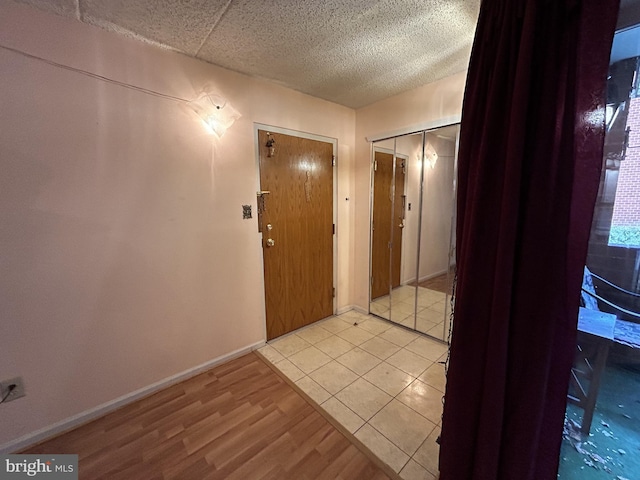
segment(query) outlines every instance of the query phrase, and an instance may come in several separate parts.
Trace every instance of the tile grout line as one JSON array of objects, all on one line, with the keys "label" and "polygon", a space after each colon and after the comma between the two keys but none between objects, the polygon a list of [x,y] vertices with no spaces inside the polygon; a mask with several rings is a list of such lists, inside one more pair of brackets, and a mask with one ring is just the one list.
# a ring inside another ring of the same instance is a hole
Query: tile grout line
[{"label": "tile grout line", "polygon": [[[305,377],[309,377],[313,381],[316,383],[314,379],[310,377],[310,374],[321,368],[332,361],[336,361],[360,378],[361,378],[374,386],[388,395],[389,394],[376,385],[367,380],[364,376],[365,375],[375,368],[380,364],[376,365],[376,367],[373,367],[363,374],[361,375],[356,372],[352,370],[346,365],[343,364],[336,359],[343,355],[357,348],[358,348],[375,357],[382,363],[386,363],[386,360],[399,352],[396,352],[385,359],[381,359],[375,355],[360,348],[360,345],[370,340],[363,342],[359,345],[356,345],[344,339],[342,339],[353,345],[353,348],[347,352],[334,358],[324,352],[323,353],[331,358],[331,360],[325,364],[324,364],[308,373],[305,372],[300,369],[304,375],[296,381],[298,381]],[[407,372],[396,366],[388,363],[387,364],[402,371],[406,374],[412,377],[414,379],[410,383],[405,389],[412,384],[417,380],[419,380],[419,377],[423,375],[426,371],[428,369],[432,366],[437,363],[438,360],[432,360],[428,358],[422,356],[410,350],[406,350],[407,352],[412,353],[419,356],[423,359],[432,363],[422,371],[421,371],[419,375],[415,377],[409,372]],[[425,417],[422,414],[400,400],[398,400],[413,411],[421,416],[430,422],[433,423],[431,420]],[[350,383],[341,389],[335,394],[332,394],[322,387],[322,385],[318,384],[324,390],[332,396],[334,396],[358,380],[354,380],[354,381]],[[404,346],[401,346],[395,343],[394,345],[400,348],[400,350],[406,349],[406,345],[407,345],[422,337],[418,337]],[[285,359],[289,360],[289,357],[298,353],[303,350],[301,350],[293,353],[288,356],[285,356],[281,353]],[[396,397],[401,394],[404,389],[396,395],[391,399],[396,399]],[[309,342],[306,343],[310,343],[310,347],[306,348],[314,347],[321,351],[323,350],[319,349]],[[438,389],[424,382],[420,382],[425,384],[434,388],[439,391]],[[383,334],[385,332],[381,332],[381,333],[374,336],[373,338]],[[333,334],[333,336],[337,336],[340,338],[337,334]],[[392,344],[394,343],[390,341],[385,340]],[[331,338],[332,337],[328,337],[324,340]],[[338,318],[334,316],[333,318]],[[317,325],[320,327],[322,325]],[[378,410],[376,414],[380,411]],[[298,369],[298,367],[294,364]],[[385,330],[386,331],[389,329]],[[315,342],[318,343],[320,342]]]},{"label": "tile grout line", "polygon": [[[298,335],[299,338],[310,345],[287,355],[281,352],[275,347],[269,344],[275,350],[284,358],[304,374],[297,380],[291,379],[295,384],[306,377],[317,385],[330,396],[321,403],[312,398],[313,402],[319,407],[328,415],[333,416],[321,405],[332,399],[334,399],[344,406],[352,413],[365,422],[353,432],[354,437],[366,424],[373,429],[401,452],[408,457],[407,461],[403,463],[402,467],[398,470],[398,474],[404,469],[411,460],[415,462],[426,471],[432,474],[432,472],[414,458],[415,455],[429,437],[439,425],[397,398],[407,388],[418,380],[426,385],[439,391],[439,389],[421,380],[420,377],[430,368],[438,362],[438,360],[432,360],[406,348],[410,344],[421,338],[430,338],[422,336],[420,333],[414,333],[417,336],[404,345],[400,345],[380,336],[391,329],[395,326],[391,324],[388,328],[377,334],[369,331],[365,328],[362,329],[373,336],[372,337],[356,345],[338,334],[350,328],[360,326],[357,319],[353,325],[338,316],[333,316],[329,318],[336,318],[350,325],[345,328],[335,333],[325,328],[330,335],[318,341],[309,341]],[[383,409],[387,407],[393,400],[397,400],[404,406],[434,426],[413,453],[409,454],[370,423],[370,420],[380,413]],[[364,419],[350,407],[336,397],[339,393],[357,381],[358,379],[362,379],[391,398],[367,420]],[[383,363],[399,370],[413,379],[411,382],[395,395],[391,395],[363,377],[368,373]],[[333,360],[354,374],[357,378],[343,387],[334,394],[327,390],[310,376],[315,371],[332,362]],[[377,365],[369,369],[363,375],[359,374],[337,360],[340,357],[356,349],[356,348],[376,358],[379,362]],[[312,347],[321,352],[331,360],[307,373],[291,362],[290,357],[298,353]],[[387,362],[388,359],[404,350],[429,362],[429,365],[420,371],[419,375],[415,376],[408,372]],[[360,347],[362,345],[378,337],[400,349],[384,359]],[[317,343],[333,338],[334,336],[350,344],[352,348],[343,354],[333,357],[325,352],[320,348],[316,347]],[[371,319],[378,319],[370,314],[368,318],[361,319],[362,324]],[[322,328],[322,324],[309,326]],[[279,362],[268,361],[274,365]]]},{"label": "tile grout line", "polygon": [[[366,454],[370,459],[372,455],[376,460],[371,459],[392,479],[401,479],[400,475],[389,465],[377,455],[365,444],[352,433],[340,422],[323,408],[307,393],[289,377],[283,372],[276,368],[276,374],[280,376],[282,380],[292,386],[296,392],[302,396],[312,407],[320,410],[324,413],[323,417],[354,444],[362,451],[358,445],[359,444],[370,453]],[[258,352],[260,357],[275,368],[275,364]]]}]

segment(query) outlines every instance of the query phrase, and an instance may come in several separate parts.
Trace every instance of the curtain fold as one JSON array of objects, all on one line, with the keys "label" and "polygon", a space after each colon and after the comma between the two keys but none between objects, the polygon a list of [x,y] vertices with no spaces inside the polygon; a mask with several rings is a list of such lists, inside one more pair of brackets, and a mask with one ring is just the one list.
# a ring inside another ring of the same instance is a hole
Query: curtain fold
[{"label": "curtain fold", "polygon": [[467,80],[460,137],[457,213],[457,277],[455,316],[443,419],[440,460],[441,480],[540,480],[556,478],[570,370],[574,354],[580,287],[601,166],[604,134],[604,94],[610,49],[618,10],[618,0],[486,0],[482,3]]}]

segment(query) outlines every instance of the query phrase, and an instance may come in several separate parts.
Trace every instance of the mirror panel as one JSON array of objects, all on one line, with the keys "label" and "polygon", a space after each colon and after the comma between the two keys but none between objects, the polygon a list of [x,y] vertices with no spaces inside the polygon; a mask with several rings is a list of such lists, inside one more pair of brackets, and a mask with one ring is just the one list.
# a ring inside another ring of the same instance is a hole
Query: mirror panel
[{"label": "mirror panel", "polygon": [[390,306],[391,278],[390,274],[391,254],[389,247],[392,232],[391,225],[393,210],[393,197],[392,192],[395,139],[375,143],[372,152],[372,203],[371,226],[370,291],[370,312],[387,319],[391,316]]},{"label": "mirror panel", "polygon": [[452,195],[451,226],[450,243],[448,261],[448,284],[446,310],[444,325],[444,340],[450,343],[450,337],[452,329],[453,315],[453,311],[455,303],[455,299],[453,296],[456,268],[456,232],[457,208],[456,210],[458,166],[457,161],[458,155],[460,128],[457,124],[455,140],[455,146],[453,162],[453,178]]},{"label": "mirror panel", "polygon": [[450,294],[452,290],[453,277],[451,268],[452,220],[455,207],[454,183],[456,168],[456,151],[457,137],[459,126],[455,125],[426,132],[425,137],[420,242],[419,254],[418,295],[416,321],[416,330],[445,341],[448,335]]},{"label": "mirror panel", "polygon": [[456,163],[458,124],[377,142],[372,145],[372,193],[370,281],[370,312],[404,326],[446,341],[449,329],[449,307],[455,257],[454,220]]},{"label": "mirror panel", "polygon": [[408,328],[415,329],[416,295],[416,265],[418,248],[420,185],[421,171],[422,167],[421,156],[423,137],[422,133],[396,137],[395,201],[393,223],[393,239],[391,247],[393,279],[391,298],[391,320]]}]

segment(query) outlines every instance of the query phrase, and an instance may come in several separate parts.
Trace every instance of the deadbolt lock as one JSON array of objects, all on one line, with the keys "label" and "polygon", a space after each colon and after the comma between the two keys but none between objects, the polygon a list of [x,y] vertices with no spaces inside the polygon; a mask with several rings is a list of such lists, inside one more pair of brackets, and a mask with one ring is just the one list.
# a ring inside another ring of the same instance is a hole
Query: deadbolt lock
[{"label": "deadbolt lock", "polygon": [[273,247],[275,245],[275,241],[272,239],[270,238],[266,240],[266,246],[269,247]]}]

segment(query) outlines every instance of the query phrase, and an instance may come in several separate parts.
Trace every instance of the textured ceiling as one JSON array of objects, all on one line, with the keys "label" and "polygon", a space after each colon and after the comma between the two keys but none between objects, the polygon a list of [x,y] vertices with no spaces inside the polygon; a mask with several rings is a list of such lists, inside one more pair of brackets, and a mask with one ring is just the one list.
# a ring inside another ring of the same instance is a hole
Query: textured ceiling
[{"label": "textured ceiling", "polygon": [[360,107],[467,69],[480,0],[160,0],[16,0],[46,10],[182,52],[188,55],[235,71],[270,80],[290,88],[353,108]]}]

